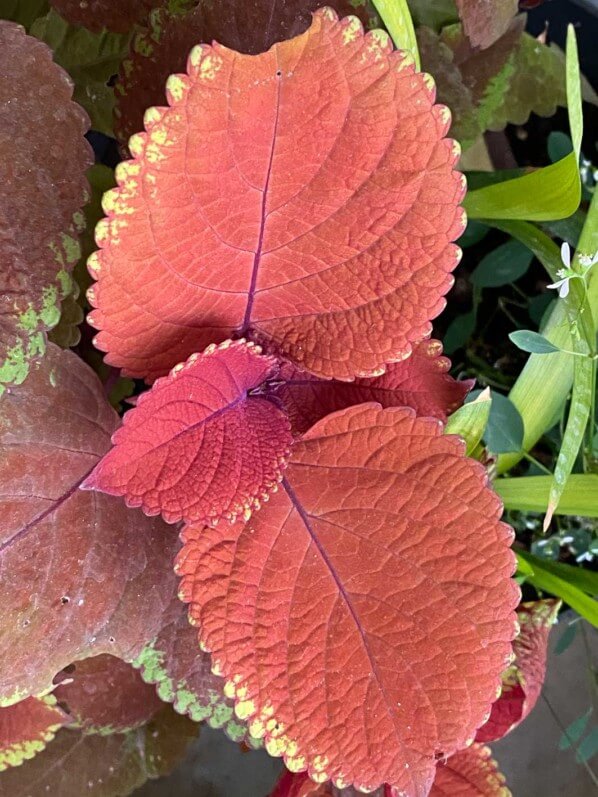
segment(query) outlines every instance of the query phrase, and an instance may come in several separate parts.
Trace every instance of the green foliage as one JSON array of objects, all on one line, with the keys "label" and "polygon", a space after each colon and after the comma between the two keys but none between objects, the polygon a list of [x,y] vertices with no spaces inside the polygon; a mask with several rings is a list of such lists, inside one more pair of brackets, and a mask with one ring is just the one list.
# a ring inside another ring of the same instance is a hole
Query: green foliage
[{"label": "green foliage", "polygon": [[490,390],[486,389],[477,395],[475,399],[465,404],[449,417],[445,429],[445,434],[455,434],[460,436],[466,441],[466,452],[471,457],[481,441],[488,424],[491,412],[492,400]]},{"label": "green foliage", "polygon": [[112,120],[114,104],[114,91],[109,82],[117,73],[121,62],[128,50],[130,34],[116,34],[105,31],[93,33],[82,27],[71,25],[52,9],[46,15],[36,20],[31,27],[31,34],[45,42],[52,48],[56,62],[69,72],[75,83],[74,99],[82,105],[90,116],[92,129],[112,136]]},{"label": "green foliage", "polygon": [[[517,409],[507,397],[492,390],[491,395],[492,404],[484,437],[487,446],[491,452],[496,454],[521,450],[523,439],[523,421]],[[473,401],[482,395],[482,391],[476,390],[469,394],[468,401]]]},{"label": "green foliage", "polygon": [[391,36],[396,47],[409,52],[415,61],[416,68],[420,70],[420,57],[411,14],[406,0],[373,0],[374,5]]},{"label": "green foliage", "polygon": [[515,240],[511,240],[495,249],[483,258],[471,275],[471,283],[480,288],[497,287],[514,282],[523,276],[527,271],[533,259],[533,253],[525,246]]},{"label": "green foliage", "polygon": [[529,353],[546,354],[551,354],[562,350],[558,347],[541,334],[528,330],[520,330],[509,334],[510,340],[520,349]]}]

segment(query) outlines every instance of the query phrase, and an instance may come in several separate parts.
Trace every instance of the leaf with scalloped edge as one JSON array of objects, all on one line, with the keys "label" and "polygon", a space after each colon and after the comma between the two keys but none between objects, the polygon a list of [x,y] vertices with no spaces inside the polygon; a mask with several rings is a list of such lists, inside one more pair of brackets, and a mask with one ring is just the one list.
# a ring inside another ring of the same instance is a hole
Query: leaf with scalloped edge
[{"label": "leaf with scalloped edge", "polygon": [[92,151],[84,136],[90,122],[83,110],[72,101],[72,84],[67,74],[52,61],[52,53],[46,45],[29,36],[16,24],[0,20],[0,183],[2,214],[0,221],[1,253],[3,264],[0,286],[0,394],[8,385],[21,383],[27,375],[30,362],[43,354],[46,342],[45,332],[58,323],[60,300],[71,291],[70,273],[77,258],[78,249],[73,222],[87,198],[85,171],[92,161]]},{"label": "leaf with scalloped edge", "polygon": [[110,437],[119,421],[93,371],[72,353],[49,344],[46,358],[32,366],[30,375],[19,389],[6,394],[0,403],[0,481],[3,487],[0,502],[0,628],[0,705],[8,705],[30,695],[47,691],[56,672],[76,660],[103,653],[135,656],[158,631],[163,612],[171,599],[175,581],[170,569],[178,544],[174,532],[159,519],[150,520],[111,497],[77,489],[110,445]]},{"label": "leaf with scalloped edge", "polygon": [[457,8],[466,34],[470,40],[473,47],[484,49],[491,45],[504,34],[518,10],[518,0],[456,0]]},{"label": "leaf with scalloped edge", "polygon": [[483,745],[475,743],[467,748],[452,756],[444,763],[439,763],[433,786],[428,797],[512,797],[511,793],[505,784],[505,777],[500,773],[496,761],[492,759],[491,750]]},{"label": "leaf with scalloped edge", "polygon": [[31,759],[45,748],[46,744],[54,739],[56,732],[71,720],[56,704],[56,699],[52,694],[42,697],[30,697],[9,707],[0,708],[0,773],[11,767],[18,767],[25,761]]},{"label": "leaf with scalloped edge", "polygon": [[461,406],[466,396],[473,386],[474,380],[457,381],[448,373],[451,366],[450,360],[442,355],[442,344],[436,340],[425,340],[415,346],[409,358],[400,362],[390,364],[382,376],[370,379],[357,379],[352,382],[320,379],[287,363],[281,364],[279,381],[275,381],[272,388],[266,388],[266,395],[276,398],[289,416],[294,434],[301,434],[329,413],[368,401],[374,401],[385,407],[399,406],[410,407],[419,415],[434,417],[445,422],[448,415]]},{"label": "leaf with scalloped edge", "polygon": [[123,497],[129,507],[141,507],[147,515],[161,514],[168,523],[180,521],[214,523],[223,518],[233,521],[239,515],[246,517],[259,507],[282,477],[282,469],[292,442],[289,419],[273,402],[255,393],[263,383],[276,375],[278,368],[274,358],[262,356],[260,347],[239,340],[211,346],[201,354],[194,354],[184,363],[176,366],[167,377],[159,378],[149,391],[139,397],[134,408],[125,414],[122,425],[112,437],[113,447],[81,485],[82,489],[92,489]]},{"label": "leaf with scalloped edge", "polygon": [[88,0],[84,2],[80,0],[50,0],[50,3],[62,17],[72,24],[82,26],[93,32],[99,32],[105,29],[114,33],[125,33],[131,30],[136,23],[143,23],[152,9],[162,4],[165,0]]},{"label": "leaf with scalloped edge", "polygon": [[[306,772],[296,773],[284,770],[269,797],[358,797],[363,793],[351,787],[337,789],[329,782],[322,784],[318,784],[311,780]],[[387,786],[383,786],[369,793],[374,797],[395,797],[397,791]]]},{"label": "leaf with scalloped edge", "polygon": [[118,74],[122,60],[128,52],[130,36],[126,34],[116,34],[104,30],[95,34],[83,28],[71,25],[52,8],[46,15],[37,19],[31,28],[31,34],[48,44],[54,53],[54,60],[69,73],[74,83],[74,98],[89,114],[92,129],[112,136],[113,111],[115,102],[115,96],[111,80]]},{"label": "leaf with scalloped edge", "polygon": [[136,33],[128,57],[123,61],[116,87],[115,130],[118,139],[125,149],[130,136],[142,129],[145,109],[164,102],[164,86],[169,75],[185,70],[188,53],[197,44],[203,42],[210,44],[215,41],[239,52],[253,54],[267,51],[274,43],[297,36],[305,31],[310,24],[312,12],[323,5],[331,6],[340,16],[357,15],[366,28],[374,27],[378,18],[369,0],[238,0],[185,0],[156,9],[152,12],[147,26]]},{"label": "leaf with scalloped edge", "polygon": [[76,662],[63,669],[53,680],[57,684],[53,694],[72,719],[71,725],[87,733],[107,734],[131,730],[146,723],[159,711],[163,704],[152,687],[143,681],[136,669],[124,661],[111,655],[103,654]]},{"label": "leaf with scalloped edge", "polygon": [[517,610],[520,631],[513,643],[514,661],[503,674],[502,690],[491,711],[489,719],[477,732],[476,740],[480,742],[491,742],[502,738],[524,720],[533,709],[539,697],[545,677],[549,633],[556,620],[562,602],[553,598],[534,602],[522,603]]},{"label": "leaf with scalloped edge", "polygon": [[200,648],[196,630],[189,622],[186,609],[176,595],[169,609],[165,614],[162,626],[158,634],[131,663],[138,669],[145,682],[156,686],[158,696],[164,701],[171,703],[177,712],[187,715],[194,721],[205,721],[211,728],[222,728],[230,739],[237,742],[252,741],[248,733],[247,725],[235,716],[233,701],[224,695],[224,680],[212,672],[210,655]]},{"label": "leaf with scalloped edge", "polygon": [[85,734],[75,730],[63,729],[45,750],[24,766],[0,774],[0,797],[83,797],[111,797],[128,795],[148,780],[168,774],[182,758],[188,746],[197,736],[197,725],[188,719],[177,714],[168,705],[146,725],[126,733],[117,733],[109,735]]},{"label": "leaf with scalloped edge", "polygon": [[562,57],[557,49],[544,44],[525,32],[513,55],[514,71],[508,89],[503,95],[502,100],[490,115],[488,126],[490,130],[502,130],[508,123],[524,125],[532,112],[542,116],[551,116],[556,112],[557,106],[567,107],[565,79],[565,71]]},{"label": "leaf with scalloped edge", "polygon": [[403,359],[431,329],[430,320],[442,310],[460,252],[452,242],[462,231],[464,179],[453,169],[459,147],[444,136],[450,119],[446,108],[435,106],[433,82],[415,70],[403,52],[392,52],[388,35],[378,31],[364,35],[355,16],[338,21],[331,9],[320,9],[307,32],[258,56],[241,55],[219,45],[194,47],[188,61],[188,74],[171,76],[166,89],[170,107],[146,112],[147,133],[137,135],[129,142],[136,159],[119,165],[116,175],[119,188],[103,197],[108,218],[99,224],[95,235],[101,250],[90,257],[89,269],[98,282],[87,292],[94,309],[87,320],[101,330],[95,341],[109,363],[123,368],[127,374],[152,380],[208,344],[245,335],[318,375],[344,379],[381,374],[386,362]]},{"label": "leaf with scalloped edge", "polygon": [[488,486],[485,468],[463,456],[464,445],[458,438],[443,435],[441,422],[417,417],[407,408],[383,409],[372,402],[335,413],[316,424],[294,447],[279,491],[245,524],[221,523],[217,529],[186,526],[176,568],[181,577],[180,596],[190,604],[190,617],[198,626],[202,644],[212,652],[213,668],[227,679],[225,694],[235,697],[237,716],[249,720],[250,734],[264,738],[269,753],[283,756],[291,771],[307,770],[312,778],[373,789],[385,782],[414,794],[425,794],[433,781],[437,753],[448,755],[464,746],[488,714],[504,669],[510,659],[519,591],[513,580],[512,530],[500,521],[502,506]]}]

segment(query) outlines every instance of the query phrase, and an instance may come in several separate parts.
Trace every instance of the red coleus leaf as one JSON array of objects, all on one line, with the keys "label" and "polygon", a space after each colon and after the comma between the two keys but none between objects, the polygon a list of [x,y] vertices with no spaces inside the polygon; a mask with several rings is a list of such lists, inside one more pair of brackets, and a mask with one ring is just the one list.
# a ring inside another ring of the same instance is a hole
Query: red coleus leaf
[{"label": "red coleus leaf", "polygon": [[113,797],[117,795],[128,795],[150,778],[156,778],[166,774],[180,761],[190,743],[197,735],[197,726],[189,720],[176,714],[170,707],[166,707],[151,721],[142,727],[125,733],[84,735],[80,731],[63,729],[46,749],[25,766],[0,773],[0,797],[95,797]]},{"label": "red coleus leaf", "polygon": [[518,11],[518,0],[455,0],[466,33],[474,47],[486,48],[503,35],[509,26],[513,17]]},{"label": "red coleus leaf", "polygon": [[413,411],[366,404],[329,415],[294,446],[281,488],[248,523],[222,524],[215,530],[192,525],[183,532],[184,547],[178,559],[182,599],[191,604],[190,615],[200,628],[200,639],[213,656],[214,668],[228,679],[227,694],[235,696],[237,715],[250,720],[250,733],[264,737],[270,753],[284,756],[290,770],[307,770],[314,779],[376,789],[384,781],[416,797],[427,794],[433,779],[437,755],[448,755],[464,746],[488,713],[503,670],[510,658],[519,590],[509,577],[514,568],[511,528],[500,522],[501,506],[480,464],[464,457],[462,440],[442,435],[440,422],[415,417]]},{"label": "red coleus leaf", "polygon": [[131,135],[142,129],[145,110],[149,107],[162,103],[164,84],[170,74],[184,71],[189,50],[200,42],[211,43],[216,41],[239,52],[253,54],[267,51],[274,43],[299,35],[307,29],[311,21],[312,12],[323,5],[331,6],[340,16],[357,15],[366,28],[372,26],[377,17],[369,0],[329,0],[325,3],[321,0],[220,0],[216,3],[197,0],[179,8],[162,7],[153,11],[148,26],[137,33],[132,42],[130,56],[124,60],[116,88],[115,133],[124,146]]},{"label": "red coleus leaf", "polygon": [[439,764],[437,770],[430,797],[511,797],[511,792],[505,785],[505,777],[499,772],[497,763],[492,759],[490,749],[480,744],[474,744],[452,756],[444,763]]},{"label": "red coleus leaf", "polygon": [[478,731],[476,738],[478,742],[488,742],[497,740],[503,737],[526,718],[534,707],[541,692],[545,676],[549,632],[554,624],[561,604],[558,600],[549,599],[520,604],[517,611],[520,631],[513,643],[515,659],[503,675],[502,690],[499,697],[492,707],[489,719]]},{"label": "red coleus leaf", "polygon": [[118,188],[104,196],[108,219],[98,225],[97,240],[102,250],[90,257],[90,271],[98,281],[88,295],[95,308],[88,321],[102,330],[95,340],[111,364],[121,366],[131,375],[154,379],[209,343],[246,334],[317,375],[343,379],[381,374],[385,362],[403,359],[430,330],[430,320],[441,311],[460,252],[452,242],[463,230],[463,178],[453,170],[459,147],[444,137],[450,119],[447,110],[434,104],[433,82],[415,71],[404,52],[393,52],[387,35],[377,31],[364,36],[357,18],[338,21],[331,10],[316,11],[310,31],[259,56],[240,55],[219,45],[196,47],[190,55],[187,74],[171,77],[166,90],[171,108],[150,109],[146,116],[147,132],[131,139],[135,160],[117,168]]},{"label": "red coleus leaf", "polygon": [[[269,797],[357,797],[364,792],[359,792],[352,787],[338,789],[329,782],[322,784],[318,784],[311,780],[306,773],[292,773],[286,769],[283,773]],[[383,786],[370,793],[374,797],[395,797],[396,792],[389,787]]]},{"label": "red coleus leaf", "polygon": [[352,382],[320,379],[287,363],[282,365],[280,371],[280,381],[267,393],[276,397],[289,415],[294,433],[302,433],[328,414],[363,402],[376,401],[384,407],[404,406],[413,408],[418,415],[435,417],[445,422],[448,415],[462,405],[465,397],[474,385],[474,380],[457,381],[448,374],[451,364],[449,359],[442,356],[442,344],[435,340],[426,340],[416,346],[408,359],[389,365],[385,373],[380,377],[369,379],[357,379]]},{"label": "red coleus leaf", "polygon": [[71,720],[56,704],[56,699],[51,695],[43,697],[30,697],[7,708],[0,708],[0,773],[10,767],[18,766],[38,753],[52,740],[59,729]]},{"label": "red coleus leaf", "polygon": [[137,671],[129,664],[111,655],[99,655],[70,665],[59,673],[54,680],[58,685],[54,691],[55,697],[66,710],[76,726],[87,733],[110,733],[127,731],[146,723],[159,711],[163,704],[152,687],[144,682]]},{"label": "red coleus leaf", "polygon": [[7,385],[21,383],[27,375],[30,361],[44,353],[45,332],[58,322],[60,315],[60,301],[71,289],[70,273],[78,257],[78,245],[74,231],[74,217],[86,201],[87,185],[85,171],[93,161],[91,149],[84,136],[89,126],[89,120],[83,110],[72,101],[73,86],[69,76],[52,61],[52,52],[45,44],[28,35],[16,24],[0,20],[0,201],[2,208],[0,227],[0,258],[3,264],[0,277],[0,395]]},{"label": "red coleus leaf", "polygon": [[70,23],[83,26],[93,31],[99,31],[106,29],[118,33],[128,32],[137,22],[143,22],[151,9],[163,4],[166,0],[93,0],[86,2],[79,0],[50,0],[50,4]]},{"label": "red coleus leaf", "polygon": [[261,349],[242,340],[209,347],[202,355],[192,355],[186,363],[175,367],[169,376],[158,380],[150,390],[141,396],[112,438],[114,447],[82,484],[83,489],[98,489],[113,495],[125,496],[127,506],[141,506],[147,515],[161,514],[167,522],[186,521],[211,522],[226,517],[232,520],[257,508],[282,476],[281,469],[292,441],[289,422],[285,414],[270,401],[250,393],[277,372],[274,358],[260,356]]},{"label": "red coleus leaf", "polygon": [[0,704],[9,704],[29,695],[45,692],[57,672],[77,659],[104,653],[133,658],[159,630],[163,613],[174,591],[174,576],[168,575],[178,542],[169,527],[158,519],[150,520],[111,497],[77,489],[110,446],[110,437],[119,421],[103,394],[102,386],[93,371],[73,354],[49,344],[46,358],[34,365],[26,383],[0,401],[0,550]]},{"label": "red coleus leaf", "polygon": [[188,621],[186,609],[175,594],[171,606],[164,616],[163,625],[158,634],[131,663],[139,670],[142,677],[147,683],[156,685],[158,695],[164,701],[172,703],[176,711],[188,715],[193,721],[206,721],[212,728],[222,728],[233,741],[241,742],[248,738],[247,724],[237,719],[234,713],[232,700],[224,695],[224,680],[212,672],[210,655],[200,649],[196,630]]}]

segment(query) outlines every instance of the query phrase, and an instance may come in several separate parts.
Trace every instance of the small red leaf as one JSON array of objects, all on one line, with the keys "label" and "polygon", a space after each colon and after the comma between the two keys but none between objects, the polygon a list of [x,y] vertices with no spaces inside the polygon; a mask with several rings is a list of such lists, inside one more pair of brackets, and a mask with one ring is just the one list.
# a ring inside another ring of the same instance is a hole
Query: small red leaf
[{"label": "small red leaf", "polygon": [[249,737],[246,724],[237,719],[234,713],[232,700],[224,695],[224,680],[212,672],[210,655],[199,648],[196,629],[189,623],[186,609],[175,594],[171,607],[166,613],[159,634],[146,646],[132,663],[139,670],[142,677],[147,683],[156,685],[159,697],[164,701],[172,703],[177,712],[188,715],[193,721],[206,721],[212,728],[222,728],[233,741],[242,742]]},{"label": "small red leaf", "polygon": [[72,100],[73,84],[66,72],[53,62],[51,50],[42,42],[30,36],[18,25],[0,19],[0,177],[2,212],[0,239],[0,297],[0,395],[6,385],[21,383],[27,375],[30,362],[44,353],[46,331],[55,326],[60,316],[60,301],[71,290],[70,274],[78,257],[78,245],[72,221],[85,202],[88,188],[85,172],[93,161],[92,151],[84,136],[89,126],[88,115]]},{"label": "small red leaf", "polygon": [[250,393],[277,372],[274,358],[260,356],[261,349],[242,340],[209,347],[202,355],[192,355],[186,363],[176,366],[169,376],[158,380],[151,389],[140,397],[134,408],[125,414],[122,425],[111,438],[114,446],[81,486],[85,489],[96,489],[113,495],[124,496],[128,507],[140,507],[149,515],[161,514],[170,523],[182,520],[209,523],[225,517],[233,521],[239,515],[247,516],[260,505],[282,476],[282,467],[292,442],[289,420],[270,400]]},{"label": "small red leaf", "polygon": [[490,742],[502,738],[525,719],[534,707],[540,694],[545,677],[548,639],[550,631],[555,622],[561,604],[560,600],[548,599],[534,602],[522,603],[517,610],[520,631],[513,643],[515,658],[512,664],[504,673],[501,694],[492,707],[489,719],[478,731],[476,740],[480,742]]},{"label": "small red leaf", "polygon": [[369,0],[357,3],[346,0],[270,0],[218,0],[218,4],[199,1],[181,8],[162,7],[152,12],[149,24],[135,35],[128,58],[124,60],[116,88],[115,133],[125,147],[130,136],[142,129],[144,112],[148,107],[162,104],[164,95],[164,86],[169,75],[185,70],[187,56],[192,47],[201,42],[210,44],[215,41],[239,52],[253,54],[267,51],[274,43],[302,34],[309,26],[313,11],[324,4],[334,9],[340,16],[357,15],[367,29],[377,18]]},{"label": "small red leaf", "polygon": [[152,687],[144,682],[134,667],[111,655],[99,655],[70,665],[53,679],[58,685],[54,691],[54,696],[65,708],[76,726],[87,733],[110,733],[127,731],[146,723],[159,711],[163,704]]},{"label": "small red leaf", "polygon": [[404,406],[413,408],[418,415],[435,417],[444,422],[448,415],[462,405],[465,397],[475,383],[471,380],[457,381],[448,374],[451,364],[448,358],[441,356],[442,346],[439,341],[426,340],[416,346],[408,359],[390,364],[383,376],[370,379],[357,379],[352,382],[342,382],[335,380],[322,380],[289,364],[283,364],[280,370],[280,381],[270,393],[279,400],[290,418],[294,433],[303,433],[316,422],[332,412],[365,402],[374,401],[385,407]]},{"label": "small red leaf", "polygon": [[56,704],[56,699],[51,695],[42,698],[30,697],[7,708],[0,708],[0,773],[10,767],[18,766],[30,759],[43,750],[47,743],[51,741],[59,729],[71,720]]},{"label": "small red leaf", "polygon": [[190,615],[200,628],[201,641],[213,654],[214,668],[228,679],[227,694],[235,695],[237,716],[250,719],[250,733],[265,737],[269,753],[283,755],[290,770],[307,770],[312,778],[374,789],[384,781],[417,797],[426,794],[432,784],[438,752],[448,755],[462,748],[488,713],[505,666],[510,659],[519,589],[509,578],[514,568],[511,529],[499,520],[502,509],[481,465],[464,457],[460,439],[442,435],[440,422],[415,417],[413,411],[366,404],[329,415],[296,443],[280,489],[247,524],[222,524],[215,530],[192,525],[183,532],[184,547],[178,559],[182,599],[191,604]]},{"label": "small red leaf", "polygon": [[171,529],[158,519],[150,520],[111,497],[79,490],[79,486],[110,446],[110,437],[120,420],[107,401],[97,376],[74,354],[49,344],[45,359],[33,365],[25,384],[3,397],[0,403],[0,572],[0,704],[11,704],[29,695],[47,691],[56,673],[76,660],[103,653],[134,657],[159,630],[163,612],[176,588],[171,566],[178,543]]},{"label": "small red leaf", "polygon": [[99,224],[96,235],[101,250],[90,258],[89,269],[98,282],[90,290],[90,323],[101,330],[95,340],[109,363],[123,367],[128,374],[154,379],[208,344],[247,335],[317,375],[342,379],[379,375],[387,362],[403,359],[431,330],[430,320],[442,310],[460,252],[453,242],[463,230],[463,178],[454,169],[459,147],[444,137],[451,118],[445,108],[434,105],[434,85],[400,52],[393,52],[388,36],[378,31],[364,35],[354,16],[338,21],[332,10],[319,10],[308,32],[256,56],[241,55],[220,45],[195,47],[188,60],[188,74],[172,76],[166,86],[170,106],[147,111],[146,131],[129,142],[135,159],[118,166],[118,188],[104,196],[108,218]]},{"label": "small red leaf", "polygon": [[197,725],[178,715],[170,707],[166,707],[145,726],[126,733],[84,735],[75,730],[62,729],[46,749],[25,766],[7,771],[0,775],[0,797],[112,797],[130,794],[149,778],[158,778],[168,773],[182,758],[189,744],[197,735]]},{"label": "small red leaf", "polygon": [[518,11],[518,0],[456,0],[457,7],[462,20],[464,29],[473,46],[484,48],[488,47],[505,33],[510,24],[513,17]]},{"label": "small red leaf", "polygon": [[443,764],[438,765],[435,779],[429,797],[512,797],[510,790],[505,785],[505,777],[499,772],[497,763],[493,760],[490,749],[480,744],[474,744],[452,756]]},{"label": "small red leaf", "polygon": [[79,0],[50,0],[51,5],[57,10],[62,17],[72,24],[84,26],[90,30],[99,32],[104,29],[119,33],[124,33],[128,31],[137,23],[143,22],[151,9],[163,4],[165,0],[93,0],[86,2]]}]

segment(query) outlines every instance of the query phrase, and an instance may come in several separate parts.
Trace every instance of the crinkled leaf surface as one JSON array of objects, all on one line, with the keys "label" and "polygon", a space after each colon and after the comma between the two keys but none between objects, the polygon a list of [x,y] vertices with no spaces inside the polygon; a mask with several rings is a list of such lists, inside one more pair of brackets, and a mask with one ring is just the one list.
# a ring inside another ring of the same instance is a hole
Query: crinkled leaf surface
[{"label": "crinkled leaf surface", "polygon": [[520,631],[513,643],[515,659],[503,675],[502,692],[493,706],[489,719],[478,731],[476,738],[478,742],[490,742],[502,738],[525,719],[534,707],[540,694],[545,676],[548,641],[549,633],[555,622],[561,602],[554,598],[521,604],[517,611]]},{"label": "crinkled leaf surface", "polygon": [[189,622],[186,609],[175,594],[170,610],[164,616],[163,625],[158,634],[131,663],[140,671],[142,677],[147,683],[156,685],[158,695],[164,701],[172,703],[177,712],[188,715],[193,721],[206,721],[212,728],[222,728],[233,741],[241,742],[248,737],[247,726],[234,715],[233,700],[224,696],[224,679],[212,673],[210,655],[199,648],[197,631]]},{"label": "crinkled leaf surface", "polygon": [[146,723],[158,712],[163,705],[153,688],[142,680],[138,672],[129,664],[113,656],[104,654],[79,661],[70,665],[59,673],[54,680],[58,684],[53,693],[72,719],[74,724],[86,733],[100,733],[105,734],[127,731]]},{"label": "crinkled leaf surface", "polygon": [[555,113],[557,106],[567,107],[564,64],[562,54],[556,48],[548,46],[526,33],[521,38],[513,56],[514,71],[507,91],[503,94],[502,99],[490,116],[487,127],[492,130],[501,130],[509,123],[520,125],[525,124],[532,112],[542,116],[550,116]]},{"label": "crinkled leaf surface", "polygon": [[504,776],[499,772],[497,763],[493,760],[490,749],[480,744],[474,744],[451,757],[443,764],[439,764],[430,797],[512,797],[510,790],[506,787]]},{"label": "crinkled leaf surface", "polygon": [[513,17],[518,12],[518,0],[455,0],[464,29],[473,47],[487,48],[505,33]]},{"label": "crinkled leaf surface", "polygon": [[311,777],[375,789],[384,781],[416,797],[427,794],[433,780],[436,754],[450,754],[462,747],[488,713],[505,666],[509,663],[519,590],[509,578],[514,568],[510,528],[500,522],[501,506],[480,464],[464,457],[462,441],[444,434],[438,420],[416,418],[412,410],[365,404],[332,414],[317,424],[294,447],[279,492],[246,524],[220,524],[217,529],[187,526],[178,563],[182,599],[190,604],[190,617],[199,625],[201,642],[212,652],[215,669],[227,678],[227,694],[235,696],[237,715],[249,719],[251,735],[264,736],[269,753],[283,756],[290,770],[308,769]]},{"label": "crinkled leaf surface", "polygon": [[0,481],[3,487],[0,502],[0,701],[6,705],[30,694],[39,694],[49,687],[55,674],[75,660],[102,653],[134,656],[158,632],[163,612],[171,599],[174,578],[168,575],[177,545],[174,532],[159,519],[150,520],[113,497],[79,490],[79,486],[109,447],[118,418],[104,396],[102,387],[94,373],[73,354],[49,344],[46,358],[33,365],[27,381],[0,401]]},{"label": "crinkled leaf surface", "polygon": [[96,309],[88,318],[100,330],[97,346],[108,353],[107,362],[153,380],[195,351],[227,338],[248,334],[317,375],[344,379],[381,374],[385,362],[402,359],[430,330],[430,320],[441,311],[460,252],[451,241],[462,232],[464,217],[459,205],[465,187],[462,177],[453,170],[458,148],[444,136],[449,120],[446,109],[433,105],[434,89],[401,52],[392,52],[388,36],[377,31],[364,36],[356,17],[338,21],[331,10],[317,11],[309,31],[258,56],[240,55],[219,45],[194,48],[188,62],[189,74],[173,76],[168,85],[169,108],[147,111],[147,132],[131,139],[135,159],[117,169],[119,188],[104,197],[108,218],[96,230],[101,250],[90,259],[90,271],[99,280],[88,295]]},{"label": "crinkled leaf surface", "polygon": [[287,363],[280,367],[280,381],[267,393],[276,397],[291,419],[293,431],[300,434],[331,412],[349,407],[363,402],[376,401],[384,407],[401,406],[413,408],[418,415],[435,417],[443,421],[462,404],[473,384],[472,380],[458,382],[449,375],[450,360],[442,356],[442,344],[435,340],[426,340],[416,346],[408,359],[389,365],[383,376],[370,379],[357,379],[352,382],[320,379]]},{"label": "crinkled leaf surface", "polygon": [[69,718],[57,705],[54,697],[49,695],[41,698],[31,697],[11,706],[0,709],[0,773],[10,767],[20,766],[23,762],[32,758],[44,749],[47,743],[51,741],[59,729],[69,722]]},{"label": "crinkled leaf surface", "polygon": [[98,32],[105,28],[110,31],[118,33],[124,33],[128,31],[137,23],[142,23],[151,9],[163,4],[164,0],[93,0],[86,2],[79,0],[50,0],[51,4],[65,20],[73,24],[82,26],[92,31]]},{"label": "crinkled leaf surface", "polygon": [[27,374],[30,361],[44,352],[45,332],[58,322],[60,300],[70,292],[71,282],[69,275],[78,256],[78,248],[72,220],[86,200],[87,190],[85,171],[92,161],[91,150],[84,137],[90,122],[83,110],[72,101],[72,84],[67,74],[52,61],[52,53],[46,45],[27,35],[18,25],[0,20],[0,254],[3,264],[0,286],[0,392],[8,385],[21,383]]},{"label": "crinkled leaf surface", "polygon": [[96,489],[114,495],[125,496],[127,506],[140,506],[147,515],[161,514],[166,521],[213,522],[225,517],[232,520],[257,508],[282,476],[282,467],[293,439],[288,418],[273,402],[250,393],[276,374],[277,368],[274,358],[261,356],[261,349],[250,343],[228,341],[218,346],[211,346],[202,355],[192,355],[187,362],[175,367],[169,376],[158,380],[149,391],[141,395],[134,408],[125,415],[122,425],[112,437],[113,447],[82,485],[83,489]]},{"label": "crinkled leaf surface", "polygon": [[52,8],[46,15],[36,20],[31,29],[31,34],[47,43],[53,51],[55,61],[63,67],[71,76],[75,84],[74,99],[89,113],[91,128],[112,137],[112,122],[114,103],[114,89],[108,82],[118,73],[121,62],[128,50],[130,36],[126,34],[115,34],[104,30],[98,33],[93,33],[83,28],[70,25]]},{"label": "crinkled leaf surface", "polygon": [[165,707],[149,724],[127,733],[103,736],[95,734],[87,735],[75,730],[61,730],[47,749],[24,766],[0,774],[0,797],[83,797],[125,797],[147,780],[167,774],[183,756],[189,744],[197,735],[197,726],[188,719],[177,714],[169,707]]},{"label": "crinkled leaf surface", "polygon": [[177,5],[159,8],[152,12],[148,26],[137,33],[133,40],[129,57],[123,63],[116,89],[116,107],[115,130],[121,144],[125,146],[130,136],[142,129],[145,109],[163,103],[165,82],[170,74],[184,71],[188,54],[192,47],[203,42],[209,44],[216,41],[239,52],[253,54],[264,52],[275,43],[303,33],[309,27],[312,12],[323,5],[331,6],[340,16],[357,15],[366,27],[372,27],[378,18],[368,0],[294,0],[192,0]]}]

